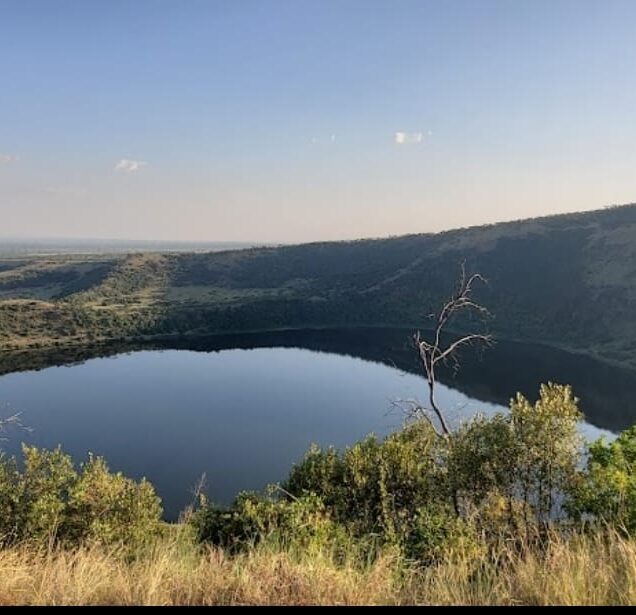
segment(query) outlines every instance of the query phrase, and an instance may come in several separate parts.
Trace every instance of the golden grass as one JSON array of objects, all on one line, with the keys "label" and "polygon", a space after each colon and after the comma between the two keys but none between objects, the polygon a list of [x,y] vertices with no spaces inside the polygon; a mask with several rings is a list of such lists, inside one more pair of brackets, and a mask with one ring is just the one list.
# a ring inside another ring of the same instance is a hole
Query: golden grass
[{"label": "golden grass", "polygon": [[346,566],[337,568],[329,561],[318,557],[311,561],[297,561],[287,553],[257,550],[251,554],[229,558],[220,550],[209,550],[202,554],[184,553],[174,546],[166,545],[157,548],[147,555],[130,562],[119,554],[93,548],[47,553],[34,553],[25,548],[0,551],[0,605],[26,604],[31,605],[144,605],[289,604],[371,604],[384,602],[393,592],[390,580],[391,567],[381,560],[365,573]]},{"label": "golden grass", "polygon": [[218,549],[197,549],[178,540],[162,542],[145,554],[132,559],[117,551],[94,547],[67,550],[39,551],[25,546],[0,550],[0,605],[331,605],[423,604],[524,605],[630,605],[636,603],[636,542],[615,535],[588,538],[556,539],[545,554],[529,553],[519,555],[505,550],[496,557],[472,558],[460,553],[450,554],[447,560],[433,567],[420,568],[388,553],[367,566],[354,562],[336,563],[329,554],[307,554],[266,546],[258,547],[245,554],[230,556]]},{"label": "golden grass", "polygon": [[427,569],[415,578],[410,597],[413,601],[449,605],[457,604],[478,605],[482,604],[505,605],[627,605],[636,604],[636,542],[614,534],[590,537],[576,537],[569,540],[555,538],[545,554],[531,551],[519,554],[504,550],[495,557],[483,558],[476,562],[460,555],[434,568]]}]

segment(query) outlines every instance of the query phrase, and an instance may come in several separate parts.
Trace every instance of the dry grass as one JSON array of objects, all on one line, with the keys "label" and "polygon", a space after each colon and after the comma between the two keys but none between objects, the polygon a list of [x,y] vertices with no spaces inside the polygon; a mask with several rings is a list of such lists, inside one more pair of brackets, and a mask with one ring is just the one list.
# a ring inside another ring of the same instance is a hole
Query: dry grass
[{"label": "dry grass", "polygon": [[329,555],[305,554],[268,547],[257,548],[249,553],[231,557],[219,550],[201,551],[177,541],[162,543],[146,554],[130,561],[120,553],[94,547],[68,551],[35,551],[24,546],[0,551],[0,605],[26,604],[31,605],[202,605],[405,604],[456,604],[539,605],[636,604],[636,542],[612,535],[555,541],[545,555],[529,554],[521,556],[505,551],[497,558],[475,559],[456,553],[437,566],[419,569],[387,553],[372,564],[336,563]]},{"label": "dry grass", "polygon": [[203,554],[185,553],[173,546],[166,545],[143,557],[130,562],[116,553],[109,553],[97,548],[34,554],[27,549],[13,549],[0,552],[0,605],[26,604],[33,605],[184,605],[339,604],[374,604],[386,602],[395,592],[391,579],[393,567],[389,561],[382,560],[364,573],[347,566],[335,567],[331,561],[317,557],[311,561],[299,561],[288,553],[258,550],[250,554],[231,558],[218,550],[209,550]]},{"label": "dry grass", "polygon": [[476,562],[460,555],[434,568],[424,570],[411,581],[408,601],[449,605],[459,604],[470,605],[492,604],[499,605],[636,605],[636,541],[611,534],[588,537],[576,537],[569,540],[554,539],[546,553],[527,552],[522,555],[504,550],[494,558],[483,558]]}]

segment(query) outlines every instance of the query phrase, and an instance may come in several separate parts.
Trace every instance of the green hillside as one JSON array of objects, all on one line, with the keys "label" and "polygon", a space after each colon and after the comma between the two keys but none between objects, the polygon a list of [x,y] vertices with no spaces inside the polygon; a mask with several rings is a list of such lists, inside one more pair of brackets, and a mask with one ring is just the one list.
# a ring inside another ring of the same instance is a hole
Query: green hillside
[{"label": "green hillside", "polygon": [[279,328],[377,325],[426,327],[426,315],[449,293],[463,260],[469,270],[482,272],[490,284],[479,290],[479,297],[495,315],[487,325],[499,338],[541,341],[636,367],[636,204],[588,212],[462,229],[436,234],[422,234],[383,239],[334,242],[204,253],[138,253],[130,255],[67,255],[0,259],[0,347],[7,349],[72,344],[98,339],[258,330]]}]

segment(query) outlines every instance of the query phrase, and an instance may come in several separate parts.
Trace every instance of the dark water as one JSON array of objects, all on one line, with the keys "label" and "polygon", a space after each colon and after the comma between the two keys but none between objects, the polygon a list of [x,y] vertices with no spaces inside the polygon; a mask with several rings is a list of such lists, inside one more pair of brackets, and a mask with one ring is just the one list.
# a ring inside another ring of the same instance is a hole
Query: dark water
[{"label": "dark water", "polygon": [[[29,432],[13,430],[2,446],[7,452],[17,452],[21,440],[50,448],[59,444],[76,459],[84,459],[88,451],[105,456],[113,469],[135,477],[148,476],[163,499],[167,518],[174,518],[191,499],[191,488],[205,472],[208,497],[225,504],[242,489],[259,489],[282,478],[312,442],[343,447],[371,432],[383,435],[400,426],[404,417],[391,406],[394,399],[425,398],[425,383],[417,374],[417,365],[407,331],[360,329],[343,331],[304,331],[217,337],[205,340],[172,342],[169,347],[114,346],[71,353],[3,357],[0,381],[1,415],[18,410]],[[537,346],[501,343],[481,355],[465,354],[460,372],[444,374],[438,397],[455,422],[478,411],[490,413],[502,408],[518,389],[534,399],[539,383],[549,380],[573,384],[588,420],[583,431],[591,437],[628,426],[634,419],[636,409],[626,404],[636,389],[636,373],[608,368],[592,360]]]}]

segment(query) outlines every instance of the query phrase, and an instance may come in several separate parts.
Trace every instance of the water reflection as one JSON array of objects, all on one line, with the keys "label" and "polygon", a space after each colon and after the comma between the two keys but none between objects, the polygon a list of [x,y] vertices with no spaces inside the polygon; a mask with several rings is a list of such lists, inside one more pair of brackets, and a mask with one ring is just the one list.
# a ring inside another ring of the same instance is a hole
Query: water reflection
[{"label": "water reflection", "polygon": [[[440,373],[440,381],[474,399],[498,405],[507,405],[511,397],[518,391],[532,399],[536,397],[539,385],[548,381],[572,384],[588,422],[598,428],[616,432],[631,426],[636,420],[636,371],[607,364],[584,355],[570,353],[543,345],[498,341],[494,346],[480,353],[471,348],[463,352],[460,371],[444,370]],[[247,349],[280,347],[287,348],[301,348],[355,357],[384,364],[417,375],[421,372],[411,341],[412,331],[403,329],[355,328],[287,331],[215,336],[193,339],[174,339],[167,341],[129,344],[119,343],[75,349],[58,349],[51,351],[0,355],[0,374],[79,362],[90,358],[113,355],[145,349],[183,349],[208,352],[237,348]]]}]

